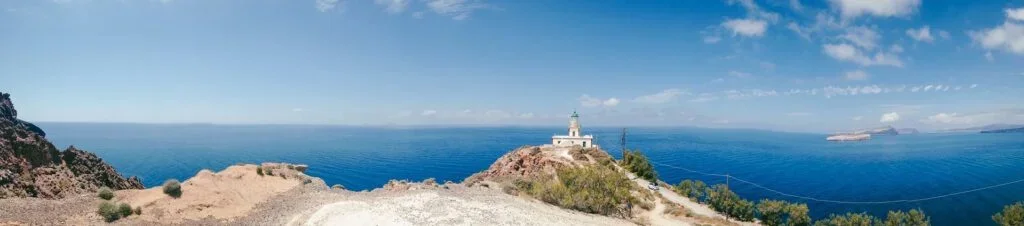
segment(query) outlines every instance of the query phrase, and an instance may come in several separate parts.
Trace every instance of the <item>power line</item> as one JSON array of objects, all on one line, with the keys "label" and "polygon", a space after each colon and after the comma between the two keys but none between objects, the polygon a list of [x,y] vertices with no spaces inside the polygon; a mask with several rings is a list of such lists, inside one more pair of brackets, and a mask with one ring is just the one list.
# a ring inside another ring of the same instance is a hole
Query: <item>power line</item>
[{"label": "power line", "polygon": [[1024,182],[1024,179],[1020,179],[999,184],[951,193],[935,196],[922,198],[912,199],[884,200],[885,201],[856,201],[838,200],[824,199],[798,195],[782,192],[768,187],[726,174],[708,173],[681,167],[648,160],[652,163],[672,168],[679,169],[703,175],[723,177],[727,179],[731,179],[754,186],[758,188],[772,192],[781,195],[789,197],[809,200],[821,202],[845,204],[889,204],[896,203],[917,202],[930,200],[965,194],[985,190],[996,188],[1017,183]]}]

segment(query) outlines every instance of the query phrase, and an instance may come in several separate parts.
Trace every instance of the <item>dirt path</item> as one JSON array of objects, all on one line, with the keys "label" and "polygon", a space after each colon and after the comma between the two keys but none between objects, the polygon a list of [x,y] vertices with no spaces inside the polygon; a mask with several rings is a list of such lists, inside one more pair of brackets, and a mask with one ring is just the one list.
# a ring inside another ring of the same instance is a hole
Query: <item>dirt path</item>
[{"label": "dirt path", "polygon": [[494,194],[494,191],[470,191],[452,192],[441,190],[419,190],[393,194],[369,195],[356,194],[343,201],[325,205],[306,219],[304,225],[633,225],[633,223],[620,219],[572,211],[541,203],[529,201],[518,197],[501,194]]}]

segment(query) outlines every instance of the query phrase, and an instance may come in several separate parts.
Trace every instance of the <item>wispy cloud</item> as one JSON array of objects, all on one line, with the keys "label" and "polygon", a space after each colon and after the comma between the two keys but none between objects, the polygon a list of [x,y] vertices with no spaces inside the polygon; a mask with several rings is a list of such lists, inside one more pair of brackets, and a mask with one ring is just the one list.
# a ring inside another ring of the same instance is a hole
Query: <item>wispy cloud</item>
[{"label": "wispy cloud", "polygon": [[315,3],[316,9],[322,12],[325,12],[333,10],[338,7],[338,5],[342,4],[344,3],[339,0],[316,0]]},{"label": "wispy cloud", "polygon": [[863,66],[869,66],[878,65],[887,66],[902,67],[903,63],[896,54],[880,52],[876,53],[873,57],[869,57],[853,46],[848,44],[843,43],[841,44],[827,44],[823,45],[824,53],[833,58],[842,61],[854,62]]},{"label": "wispy cloud", "polygon": [[490,6],[477,0],[427,0],[427,5],[430,10],[440,15],[448,16],[455,20],[463,20],[468,18],[476,10],[488,8]]},{"label": "wispy cloud", "polygon": [[926,42],[930,43],[934,41],[934,39],[932,35],[931,36],[930,27],[928,26],[924,26],[918,29],[910,29],[906,30],[906,34],[913,39],[920,42]]},{"label": "wispy cloud", "polygon": [[617,106],[621,101],[617,98],[613,98],[603,99],[592,97],[586,94],[582,94],[578,99],[580,101],[580,105],[584,107],[595,107],[599,106],[612,107]]},{"label": "wispy cloud", "polygon": [[648,104],[660,104],[669,102],[674,100],[681,95],[684,95],[688,93],[678,89],[667,89],[660,92],[653,94],[641,96],[634,99],[635,102],[643,103]]},{"label": "wispy cloud", "polygon": [[408,0],[374,0],[375,4],[381,5],[385,7],[385,11],[392,14],[396,14],[401,13],[405,11],[408,5]]}]

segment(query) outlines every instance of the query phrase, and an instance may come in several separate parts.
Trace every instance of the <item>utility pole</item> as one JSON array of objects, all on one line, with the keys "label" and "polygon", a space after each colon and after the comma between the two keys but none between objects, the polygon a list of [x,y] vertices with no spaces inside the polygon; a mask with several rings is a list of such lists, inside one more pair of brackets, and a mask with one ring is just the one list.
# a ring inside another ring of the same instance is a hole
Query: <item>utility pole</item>
[{"label": "utility pole", "polygon": [[627,131],[625,127],[624,129],[623,127],[621,136],[620,145],[622,150],[621,150],[623,158],[625,158],[626,152],[626,135]]}]

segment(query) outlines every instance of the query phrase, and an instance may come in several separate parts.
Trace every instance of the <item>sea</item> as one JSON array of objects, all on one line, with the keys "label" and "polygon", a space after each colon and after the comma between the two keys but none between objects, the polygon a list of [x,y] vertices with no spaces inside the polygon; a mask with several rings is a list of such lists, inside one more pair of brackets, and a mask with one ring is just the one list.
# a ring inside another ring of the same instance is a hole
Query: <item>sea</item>
[{"label": "sea", "polygon": [[[888,210],[922,209],[935,225],[994,225],[991,216],[1007,205],[1024,200],[1024,182],[1008,183],[1024,179],[1024,134],[941,133],[874,137],[870,141],[838,143],[824,141],[825,134],[779,132],[743,129],[675,128],[655,128],[627,127],[626,147],[643,152],[653,161],[660,180],[675,184],[685,179],[701,180],[711,184],[727,183],[737,193],[747,200],[776,199],[807,203],[814,219],[820,219],[834,213],[863,212],[884,218]],[[566,132],[564,127],[368,127],[346,126],[166,124],[48,123],[36,123],[48,133],[47,138],[61,149],[70,145],[96,153],[125,175],[140,177],[146,187],[157,186],[167,179],[187,179],[202,169],[220,170],[237,163],[284,162],[309,164],[308,174],[322,178],[328,185],[341,184],[351,190],[373,190],[393,179],[452,181],[456,182],[485,169],[502,155],[523,145],[538,145],[550,142],[550,135]],[[618,127],[584,128],[584,133],[594,134],[598,144],[616,158],[620,158],[622,128]],[[713,174],[731,175],[734,180]]]}]

